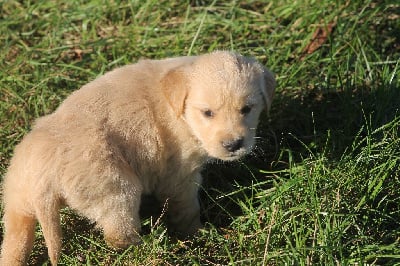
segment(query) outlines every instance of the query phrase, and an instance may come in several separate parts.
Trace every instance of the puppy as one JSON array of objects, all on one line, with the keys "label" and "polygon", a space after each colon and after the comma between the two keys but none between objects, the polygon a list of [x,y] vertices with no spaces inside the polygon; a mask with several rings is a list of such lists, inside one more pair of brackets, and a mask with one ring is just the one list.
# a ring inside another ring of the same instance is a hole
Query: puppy
[{"label": "puppy", "polygon": [[174,58],[162,60],[146,60],[114,70],[84,86],[70,95],[55,112],[37,120],[32,130],[16,148],[3,184],[4,216],[4,237],[1,254],[1,265],[25,265],[33,244],[35,226],[38,221],[41,226],[52,265],[56,265],[61,251],[60,207],[68,206],[96,223],[102,230],[107,243],[114,247],[124,248],[139,241],[140,223],[139,210],[141,195],[151,193],[161,202],[168,201],[168,220],[171,228],[184,234],[193,234],[202,226],[199,217],[198,187],[201,182],[200,172],[204,163],[212,158],[228,161],[237,159],[252,150],[259,115],[264,108],[270,108],[276,84],[273,75],[255,60],[232,52],[220,51],[200,56]]}]

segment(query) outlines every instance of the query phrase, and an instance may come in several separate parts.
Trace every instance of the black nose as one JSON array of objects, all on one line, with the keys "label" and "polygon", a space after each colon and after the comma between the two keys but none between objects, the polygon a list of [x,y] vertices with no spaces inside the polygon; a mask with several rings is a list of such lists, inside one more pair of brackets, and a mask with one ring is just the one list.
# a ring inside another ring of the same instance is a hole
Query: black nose
[{"label": "black nose", "polygon": [[222,144],[223,147],[230,152],[232,152],[236,151],[242,147],[243,145],[244,138],[242,137],[240,138],[239,138],[232,140],[223,141]]}]

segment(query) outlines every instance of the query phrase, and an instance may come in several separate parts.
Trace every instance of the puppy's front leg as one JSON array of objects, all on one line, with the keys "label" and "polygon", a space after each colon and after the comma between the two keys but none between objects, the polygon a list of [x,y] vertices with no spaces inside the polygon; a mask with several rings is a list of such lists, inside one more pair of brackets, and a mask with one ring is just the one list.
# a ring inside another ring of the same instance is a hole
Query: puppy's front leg
[{"label": "puppy's front leg", "polygon": [[129,212],[119,213],[115,211],[108,217],[104,217],[99,223],[103,231],[105,239],[108,245],[118,249],[124,249],[131,245],[135,245],[141,243],[139,232],[140,234],[140,219],[136,213],[136,211],[132,213]]},{"label": "puppy's front leg", "polygon": [[196,173],[195,175],[179,184],[169,196],[166,200],[168,204],[168,216],[169,227],[175,231],[182,236],[186,236],[195,234],[202,226],[200,219],[200,206],[198,198],[198,190],[201,183],[201,177],[200,173]]},{"label": "puppy's front leg", "polygon": [[107,190],[102,192],[103,196],[97,195],[96,207],[92,208],[93,213],[97,213],[97,217],[96,221],[98,225],[103,231],[106,242],[111,246],[120,249],[137,244],[141,242],[140,236],[141,226],[139,211],[142,191],[142,187],[139,180],[134,174],[129,171],[124,171],[120,169],[118,173],[114,175],[113,181],[104,186]]}]

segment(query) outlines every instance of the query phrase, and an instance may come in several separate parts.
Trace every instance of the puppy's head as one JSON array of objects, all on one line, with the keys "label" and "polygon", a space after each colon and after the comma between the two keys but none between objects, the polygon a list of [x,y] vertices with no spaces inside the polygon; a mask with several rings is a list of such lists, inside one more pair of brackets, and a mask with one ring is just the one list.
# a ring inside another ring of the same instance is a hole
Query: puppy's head
[{"label": "puppy's head", "polygon": [[253,146],[259,115],[264,108],[270,108],[276,84],[272,73],[267,70],[253,59],[229,52],[215,52],[210,54],[199,56],[191,65],[177,68],[167,73],[163,81],[164,91],[168,101],[178,116],[182,116],[193,133],[198,139],[203,147],[211,157],[229,161],[237,159],[249,152]]}]

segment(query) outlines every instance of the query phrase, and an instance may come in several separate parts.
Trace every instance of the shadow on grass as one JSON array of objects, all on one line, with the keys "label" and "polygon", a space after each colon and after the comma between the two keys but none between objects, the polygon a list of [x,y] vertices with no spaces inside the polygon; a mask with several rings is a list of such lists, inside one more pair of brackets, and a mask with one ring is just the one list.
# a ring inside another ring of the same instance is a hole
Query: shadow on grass
[{"label": "shadow on grass", "polygon": [[241,209],[236,202],[246,202],[246,193],[236,193],[232,196],[224,197],[241,187],[245,187],[268,180],[268,177],[258,170],[274,171],[289,168],[289,155],[292,162],[300,163],[311,155],[322,154],[333,163],[340,161],[344,153],[353,143],[356,136],[362,137],[367,135],[369,130],[373,130],[387,124],[400,114],[400,89],[395,86],[381,86],[376,91],[365,88],[357,91],[327,92],[318,89],[306,91],[301,95],[287,96],[278,92],[269,119],[265,115],[261,120],[258,133],[261,138],[253,155],[248,157],[243,163],[217,164],[209,165],[204,172],[204,189],[201,193],[201,198],[203,205],[203,219],[217,227],[224,227],[229,225],[236,216],[242,215]]}]

